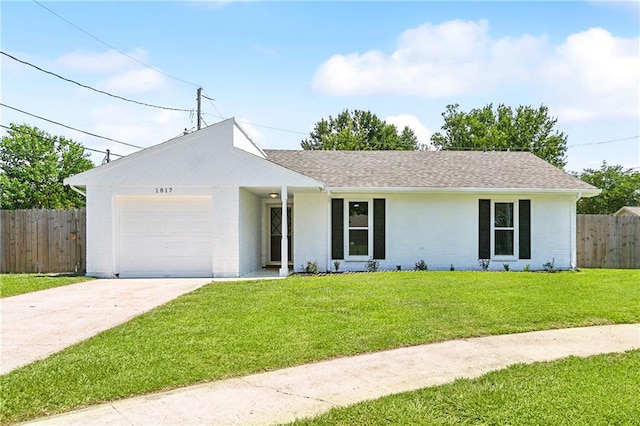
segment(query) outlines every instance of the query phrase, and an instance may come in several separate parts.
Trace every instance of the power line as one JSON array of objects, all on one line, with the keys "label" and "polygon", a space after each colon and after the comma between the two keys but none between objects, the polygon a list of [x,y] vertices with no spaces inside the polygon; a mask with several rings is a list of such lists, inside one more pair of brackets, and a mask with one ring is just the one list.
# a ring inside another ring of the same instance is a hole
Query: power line
[{"label": "power line", "polygon": [[16,61],[29,66],[47,74],[54,76],[60,79],[77,85],[81,87],[89,89],[98,93],[104,94],[108,96],[129,102],[145,106],[150,107],[166,110],[179,111],[189,112],[192,110],[161,106],[138,101],[122,97],[122,96],[112,94],[92,87],[64,77],[57,74],[53,72],[43,69],[35,65],[25,61],[19,59],[3,51],[0,51],[1,54],[6,56]]},{"label": "power line", "polygon": [[[258,124],[251,122],[236,119],[236,123],[237,122],[241,124],[247,124],[252,126],[264,128],[285,132],[304,135],[308,135],[309,133],[280,128],[266,125]],[[203,113],[203,114],[224,119],[223,115],[218,115],[210,113]]]},{"label": "power line", "polygon": [[594,142],[578,144],[570,145],[569,144],[568,148],[582,146],[594,145],[611,143],[616,142],[628,140],[636,139],[640,138],[640,135],[635,135],[637,136],[632,136],[623,138]]},{"label": "power line", "polygon": [[[36,0],[31,0],[36,4],[63,21],[95,40],[145,67],[175,80],[201,89],[201,85],[188,81],[163,71],[155,67],[153,67],[132,56],[112,45],[95,36],[57,13]],[[210,100],[220,117],[224,119],[217,106],[213,103],[214,99],[210,97],[204,96]],[[192,110],[179,110],[182,111],[188,111],[192,112]]]},{"label": "power line", "polygon": [[120,141],[107,137],[99,135],[69,126],[46,118],[36,115],[2,103],[0,103],[0,106],[2,106],[16,111],[39,119],[73,130],[82,133],[95,137],[111,141],[120,144],[135,148],[141,149],[145,149],[144,147],[135,145]]},{"label": "power line", "polygon": [[52,14],[78,30],[102,44],[112,49],[134,61],[144,66],[168,77],[186,84],[197,87],[201,86],[191,82],[190,82],[165,72],[149,65],[132,56],[113,46],[93,35],[87,31],[76,25],[52,10],[45,6],[37,0],[31,0],[35,3]]},{"label": "power line", "polygon": [[[308,135],[309,133],[290,130],[266,125],[256,124],[248,121],[236,120],[239,124],[246,124],[257,127],[266,128],[274,130],[304,135]],[[226,119],[221,113],[214,102],[215,98],[214,100],[203,88],[205,95],[201,96],[210,101],[215,110],[218,114],[204,113],[203,114],[209,115],[223,119]]]},{"label": "power line", "polygon": [[237,121],[242,124],[247,124],[253,126],[264,128],[291,133],[304,135],[308,135],[308,132],[302,132],[286,129],[271,126],[258,124],[246,121],[236,120]]},{"label": "power line", "polygon": [[[15,131],[19,132],[23,134],[27,134],[31,136],[36,137],[42,140],[49,140],[49,139],[41,135],[32,132],[28,132],[21,129],[15,128],[8,126],[0,124],[0,127],[13,131]],[[87,147],[83,145],[83,149],[94,152],[105,154],[108,152],[104,151],[95,149]],[[110,152],[111,155],[114,155],[120,157],[125,157],[122,155]]]},{"label": "power line", "polygon": [[[106,151],[98,150],[92,148],[84,147],[84,149],[95,152],[100,153],[107,154],[107,152]],[[114,153],[109,150],[109,154],[112,155],[120,157],[125,157],[122,155]]]},{"label": "power line", "polygon": [[224,118],[214,102],[214,99],[210,97],[209,96],[207,92],[203,88],[205,95],[203,95],[204,98],[209,100],[220,117],[224,119]]}]

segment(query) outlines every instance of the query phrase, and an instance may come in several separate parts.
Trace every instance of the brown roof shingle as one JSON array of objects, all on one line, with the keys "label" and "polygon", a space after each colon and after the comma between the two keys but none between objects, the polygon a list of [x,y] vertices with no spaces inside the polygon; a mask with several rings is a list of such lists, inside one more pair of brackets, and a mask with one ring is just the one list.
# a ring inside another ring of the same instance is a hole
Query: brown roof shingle
[{"label": "brown roof shingle", "polygon": [[265,150],[268,160],[294,171],[323,182],[327,188],[438,188],[511,189],[576,190],[595,190],[596,188],[553,166],[529,152],[428,151],[341,151]]}]

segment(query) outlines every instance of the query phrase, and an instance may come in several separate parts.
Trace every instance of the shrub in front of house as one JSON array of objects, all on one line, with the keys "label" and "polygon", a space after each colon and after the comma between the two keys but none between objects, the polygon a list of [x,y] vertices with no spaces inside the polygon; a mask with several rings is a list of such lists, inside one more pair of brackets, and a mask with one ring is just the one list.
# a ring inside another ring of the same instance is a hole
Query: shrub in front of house
[{"label": "shrub in front of house", "polygon": [[370,259],[366,262],[366,270],[369,272],[377,272],[379,267],[379,262],[378,260]]},{"label": "shrub in front of house", "polygon": [[420,271],[426,271],[428,270],[428,266],[427,265],[423,259],[422,259],[415,263],[415,270]]},{"label": "shrub in front of house", "polygon": [[317,274],[319,271],[318,263],[315,259],[314,261],[307,261],[307,264],[305,268],[304,269],[305,273],[313,274]]}]

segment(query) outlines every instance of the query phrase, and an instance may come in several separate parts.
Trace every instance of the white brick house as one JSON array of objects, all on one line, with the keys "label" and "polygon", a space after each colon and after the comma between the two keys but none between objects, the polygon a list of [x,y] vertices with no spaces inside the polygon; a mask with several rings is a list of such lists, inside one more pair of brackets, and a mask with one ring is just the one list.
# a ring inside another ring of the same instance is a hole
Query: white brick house
[{"label": "white brick house", "polygon": [[102,277],[187,276],[238,277],[266,267],[279,268],[281,276],[302,269],[308,261],[317,261],[321,270],[331,270],[335,261],[340,262],[340,270],[363,270],[368,259],[378,260],[381,269],[412,269],[416,262],[423,259],[431,269],[479,269],[479,259],[491,259],[491,269],[501,269],[505,262],[515,271],[528,265],[535,270],[554,258],[556,268],[575,267],[575,211],[577,199],[598,194],[599,190],[554,167],[530,153],[500,152],[321,151],[296,151],[260,150],[244,133],[232,118],[204,129],[171,140],[66,179],[68,185],[85,188],[87,199],[87,275]]}]

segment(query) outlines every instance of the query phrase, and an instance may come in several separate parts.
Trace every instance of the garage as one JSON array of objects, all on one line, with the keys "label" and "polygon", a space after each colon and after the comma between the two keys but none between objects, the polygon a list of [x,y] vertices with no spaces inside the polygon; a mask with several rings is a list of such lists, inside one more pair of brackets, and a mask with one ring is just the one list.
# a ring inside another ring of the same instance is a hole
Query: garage
[{"label": "garage", "polygon": [[121,277],[199,277],[212,276],[212,228],[212,197],[201,196],[179,197],[174,196],[154,197],[126,197],[117,197],[117,244],[116,269]]},{"label": "garage", "polygon": [[[86,197],[87,226],[86,253],[87,276],[103,278],[130,277],[238,277],[261,269],[267,261],[266,256],[264,219],[266,202],[282,205],[288,196],[292,205],[294,191],[318,191],[324,184],[268,160],[265,152],[251,141],[233,118],[152,146],[65,179],[65,183]],[[288,264],[281,259],[278,272],[284,276],[289,272]]]}]

